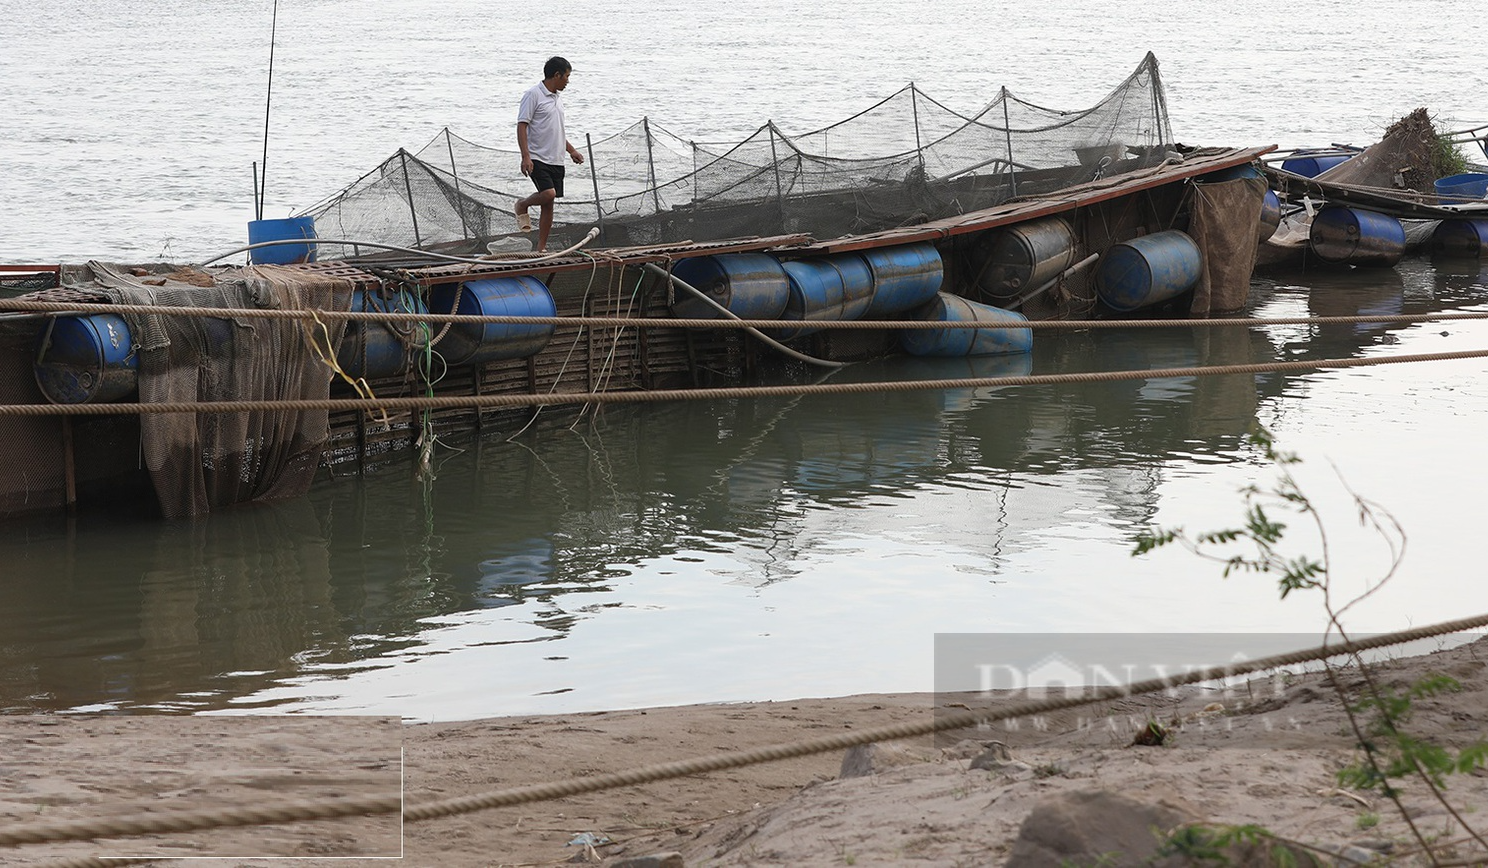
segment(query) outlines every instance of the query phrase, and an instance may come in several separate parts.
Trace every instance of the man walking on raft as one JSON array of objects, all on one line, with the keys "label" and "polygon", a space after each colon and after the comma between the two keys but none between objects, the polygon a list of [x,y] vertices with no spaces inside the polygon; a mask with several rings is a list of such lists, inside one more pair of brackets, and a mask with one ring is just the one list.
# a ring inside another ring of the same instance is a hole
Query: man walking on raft
[{"label": "man walking on raft", "polygon": [[583,155],[567,142],[564,126],[564,111],[558,94],[567,87],[572,67],[565,58],[554,56],[545,63],[543,81],[525,91],[520,104],[517,123],[517,139],[521,154],[521,172],[531,178],[536,188],[535,193],[514,203],[518,229],[524,233],[532,230],[528,209],[535,205],[540,208],[539,227],[536,251],[544,252],[553,220],[555,200],[563,195],[565,169],[562,163],[564,152],[577,164],[583,164]]}]

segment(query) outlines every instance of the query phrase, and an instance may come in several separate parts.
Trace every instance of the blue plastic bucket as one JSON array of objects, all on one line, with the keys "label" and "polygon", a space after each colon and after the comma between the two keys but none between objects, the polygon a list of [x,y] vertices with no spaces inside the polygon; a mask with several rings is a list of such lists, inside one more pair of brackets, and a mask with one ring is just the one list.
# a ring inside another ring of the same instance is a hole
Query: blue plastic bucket
[{"label": "blue plastic bucket", "polygon": [[42,334],[34,369],[36,381],[43,395],[54,404],[104,403],[120,400],[134,392],[137,386],[138,360],[129,327],[121,317],[113,314],[96,314],[87,316],[58,317]]},{"label": "blue plastic bucket", "polygon": [[1182,231],[1169,230],[1135,238],[1113,245],[1103,257],[1096,278],[1098,298],[1111,309],[1121,312],[1131,311],[1171,299],[1192,288],[1199,280],[1202,270],[1202,254],[1197,244]]},{"label": "blue plastic bucket", "polygon": [[943,279],[944,268],[942,258],[933,243],[924,242],[913,244],[868,250],[859,254],[866,262],[872,274],[873,284],[871,303],[862,318],[875,319],[913,309],[931,300],[940,289]]},{"label": "blue plastic bucket", "polygon": [[1463,173],[1442,178],[1434,182],[1439,204],[1461,204],[1480,201],[1488,197],[1488,173]]},{"label": "blue plastic bucket", "polygon": [[[671,272],[675,277],[698,290],[739,318],[748,319],[778,319],[785,308],[789,297],[788,278],[779,261],[767,255],[758,253],[734,253],[688,258],[676,263]],[[672,310],[676,316],[684,318],[723,318],[715,308],[683,290],[677,288]]]},{"label": "blue plastic bucket", "polygon": [[1483,219],[1454,219],[1441,221],[1433,232],[1432,251],[1434,255],[1462,258],[1488,258],[1488,218]]},{"label": "blue plastic bucket", "polygon": [[[958,357],[962,356],[1031,353],[1033,337],[1031,328],[991,328],[923,329],[904,329],[900,331],[900,344],[908,354],[919,356]],[[959,322],[1026,323],[1028,318],[1015,312],[979,303],[942,292],[916,312],[916,319],[930,321]]]},{"label": "blue plastic bucket", "polygon": [[1393,267],[1403,257],[1406,247],[1405,229],[1395,217],[1366,210],[1339,206],[1327,206],[1314,215],[1309,231],[1309,250],[1319,259],[1327,263],[1361,266]]},{"label": "blue plastic bucket", "polygon": [[[250,221],[248,225],[249,244],[256,244],[261,242],[316,238],[314,218],[310,216]],[[249,252],[251,263],[256,264],[295,264],[315,261],[316,244],[278,244],[272,246],[256,249]]]},{"label": "blue plastic bucket", "polygon": [[1075,262],[1075,237],[1071,225],[1062,218],[1050,217],[988,232],[973,250],[974,274],[972,280],[983,294],[994,299],[1009,300],[1029,292],[1056,278]]},{"label": "blue plastic bucket", "polygon": [[1346,155],[1336,154],[1317,156],[1298,156],[1284,161],[1281,166],[1282,170],[1306,177],[1314,177],[1350,159],[1354,155]]},{"label": "blue plastic bucket", "polygon": [[[531,276],[516,276],[469,281],[462,284],[440,284],[430,292],[430,312],[480,316],[556,316],[556,306],[548,287],[540,280]],[[541,351],[549,342],[556,329],[556,324],[453,324],[435,348],[449,366],[531,356]]]},{"label": "blue plastic bucket", "polygon": [[[371,380],[401,375],[409,370],[413,353],[421,350],[434,335],[428,324],[413,321],[381,322],[349,320],[337,356],[337,362],[348,375]],[[380,296],[358,289],[353,292],[351,309],[355,311],[405,313],[427,313],[428,309],[423,300],[410,293]]]}]

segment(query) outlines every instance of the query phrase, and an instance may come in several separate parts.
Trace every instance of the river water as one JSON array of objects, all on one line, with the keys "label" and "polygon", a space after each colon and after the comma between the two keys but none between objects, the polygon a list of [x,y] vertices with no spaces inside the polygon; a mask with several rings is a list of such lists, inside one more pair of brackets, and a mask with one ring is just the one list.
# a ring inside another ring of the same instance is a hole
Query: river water
[{"label": "river water", "polygon": [[[1317,593],[1278,599],[1274,576],[1232,575],[1176,547],[1133,558],[1135,537],[1152,524],[1207,530],[1239,523],[1245,485],[1269,486],[1279,472],[1246,435],[1254,423],[1272,430],[1325,521],[1325,539],[1295,522],[1296,548],[1331,553],[1340,600],[1368,588],[1388,570],[1389,548],[1355,520],[1352,492],[1376,502],[1404,529],[1406,558],[1381,589],[1349,614],[1355,630],[1388,630],[1475,613],[1485,608],[1476,495],[1488,482],[1480,443],[1488,393],[1482,362],[1444,362],[1309,373],[615,408],[574,426],[499,435],[442,452],[435,480],[420,483],[409,468],[324,481],[306,498],[176,524],[97,514],[0,525],[0,708],[387,713],[420,719],[930,688],[936,632],[1316,633],[1323,621]],[[974,112],[1002,87],[1046,107],[1088,107],[1154,51],[1162,64],[1175,134],[1186,144],[1369,144],[1394,119],[1424,104],[1450,129],[1488,121],[1467,80],[1483,56],[1470,4],[1409,0],[1377,9],[1331,0],[1288,6],[1243,1],[1152,7],[1050,3],[742,0],[725,5],[585,3],[501,9],[462,0],[281,2],[278,16],[264,216],[282,216],[333,193],[397,149],[418,149],[446,126],[469,140],[504,144],[518,98],[550,53],[565,53],[577,69],[567,95],[572,128],[602,138],[644,115],[687,139],[739,139],[769,117],[787,129],[812,129],[859,110],[911,81],[950,107]],[[21,34],[0,57],[0,102],[9,117],[0,192],[0,262],[203,258],[241,245],[252,212],[253,162],[262,162],[271,4],[224,0],[143,4],[0,0],[0,14]],[[1483,347],[1488,325],[1462,322],[1037,333],[1032,373],[1442,352]],[[1414,258],[1391,270],[1258,276],[1251,297],[1258,317],[1488,310],[1488,273]],[[1028,371],[1007,361],[899,363],[849,367],[839,378],[960,376]]]}]

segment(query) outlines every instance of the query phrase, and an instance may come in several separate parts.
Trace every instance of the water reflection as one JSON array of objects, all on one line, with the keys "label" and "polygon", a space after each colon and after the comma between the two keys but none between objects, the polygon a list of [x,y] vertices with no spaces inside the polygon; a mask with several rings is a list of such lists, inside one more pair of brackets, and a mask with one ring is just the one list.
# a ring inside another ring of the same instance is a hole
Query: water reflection
[{"label": "water reflection", "polygon": [[[1164,479],[1196,464],[1234,462],[1249,455],[1243,439],[1259,409],[1308,375],[1228,375],[1060,385],[683,403],[607,410],[594,424],[529,432],[512,442],[489,438],[445,459],[434,482],[421,485],[405,471],[323,482],[304,500],[228,511],[196,524],[143,523],[115,516],[36,520],[0,529],[0,709],[147,708],[194,710],[274,704],[271,687],[335,693],[332,677],[402,664],[424,653],[440,619],[490,609],[496,620],[483,645],[562,641],[582,622],[627,604],[625,582],[698,582],[667,566],[725,555],[731,566],[707,571],[705,579],[763,588],[795,579],[809,550],[848,543],[866,532],[901,541],[929,564],[951,549],[972,552],[988,577],[998,576],[1008,558],[1079,519],[1126,533],[1152,520]],[[919,379],[1218,365],[1358,355],[1410,327],[1397,323],[1331,326],[1041,331],[1032,357],[942,361],[898,359],[846,368],[835,380]],[[1394,270],[1342,275],[1318,272],[1256,283],[1258,315],[1420,312],[1477,303],[1486,283],[1478,265],[1436,268],[1413,260]],[[970,508],[962,514],[926,512],[922,493],[957,494]],[[850,525],[844,517],[875,511],[884,517]]]}]

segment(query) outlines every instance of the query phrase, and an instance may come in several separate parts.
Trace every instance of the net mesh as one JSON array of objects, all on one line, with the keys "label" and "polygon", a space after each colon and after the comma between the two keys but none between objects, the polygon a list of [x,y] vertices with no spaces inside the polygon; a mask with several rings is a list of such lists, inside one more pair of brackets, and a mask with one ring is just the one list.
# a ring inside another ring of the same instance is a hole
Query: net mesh
[{"label": "net mesh", "polygon": [[[1157,61],[1150,52],[1135,71],[1096,106],[1075,112],[1049,109],[1015,97],[1005,88],[985,107],[971,115],[959,114],[910,85],[855,116],[818,130],[793,135],[769,122],[738,143],[701,143],[684,139],[644,119],[610,138],[573,144],[586,151],[586,162],[567,173],[565,196],[556,202],[551,246],[571,244],[597,224],[607,245],[656,244],[790,233],[832,238],[927,221],[994,206],[1016,196],[1036,195],[1160,163],[1173,142]],[[318,236],[411,247],[480,250],[491,239],[515,232],[514,203],[532,192],[531,183],[519,173],[519,152],[477,145],[445,130],[415,154],[402,149],[342,191],[302,212],[315,217]],[[369,252],[322,244],[323,255],[340,257]]]},{"label": "net mesh", "polygon": [[[125,314],[139,355],[139,402],[148,403],[314,399],[327,398],[333,371],[317,357],[334,354],[342,338],[345,322],[186,316]],[[298,496],[308,491],[329,433],[327,410],[144,414],[140,420],[142,455],[166,518],[198,516],[234,503]],[[211,274],[183,271],[143,280],[104,263],[90,262],[86,267],[99,291],[118,303],[180,307],[314,309],[349,310],[353,288],[350,281],[269,265]]]}]

